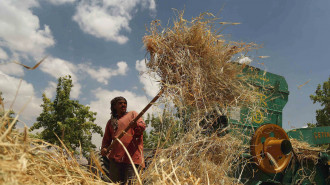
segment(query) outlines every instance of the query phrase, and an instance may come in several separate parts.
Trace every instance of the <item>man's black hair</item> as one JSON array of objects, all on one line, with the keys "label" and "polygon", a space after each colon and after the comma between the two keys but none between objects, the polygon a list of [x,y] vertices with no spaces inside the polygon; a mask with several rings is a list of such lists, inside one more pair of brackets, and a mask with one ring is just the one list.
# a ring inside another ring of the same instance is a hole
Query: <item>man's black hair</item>
[{"label": "man's black hair", "polygon": [[118,96],[120,97],[116,97],[112,99],[110,103],[111,115],[115,117],[117,117],[117,113],[115,109],[115,106],[118,101],[123,100],[126,102],[127,105],[127,101],[124,97]]}]

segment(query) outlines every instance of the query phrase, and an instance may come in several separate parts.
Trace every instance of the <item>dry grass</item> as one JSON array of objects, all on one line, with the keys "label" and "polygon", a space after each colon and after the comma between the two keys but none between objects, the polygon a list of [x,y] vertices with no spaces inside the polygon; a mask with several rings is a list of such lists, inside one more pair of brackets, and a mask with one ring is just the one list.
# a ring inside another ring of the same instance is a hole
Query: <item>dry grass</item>
[{"label": "dry grass", "polygon": [[295,139],[290,139],[290,141],[291,143],[296,156],[300,162],[301,161],[312,160],[314,163],[315,164],[319,161],[317,161],[319,158],[319,153],[325,150],[321,150],[323,149],[319,147],[314,147],[310,146],[307,142],[299,141]]},{"label": "dry grass", "polygon": [[241,140],[238,139],[230,134],[228,134],[223,137],[218,137],[215,135],[208,137],[201,135],[197,137],[191,134],[187,134],[180,142],[166,149],[160,150],[156,155],[156,157],[150,165],[143,177],[147,184],[224,184],[240,184],[239,181],[232,176],[237,166],[242,159],[240,155],[244,152],[245,148]]},{"label": "dry grass", "polygon": [[[249,162],[244,160],[241,156],[246,150],[247,146],[243,144],[241,139],[231,134],[227,134],[221,137],[214,135],[210,137],[196,133],[191,133],[185,135],[179,142],[166,149],[158,150],[153,160],[148,169],[143,173],[141,177],[144,184],[241,184],[238,179],[233,177],[233,174],[239,165],[245,165]],[[12,128],[16,119],[8,118],[6,114],[1,117],[0,136],[0,184],[107,184],[97,176],[89,172],[88,169],[79,165],[75,157],[71,155],[65,147],[61,148],[50,144],[38,139],[30,138],[26,126],[22,134]],[[302,149],[316,150],[317,149],[298,141],[291,140],[296,153]],[[304,155],[298,160],[306,160]],[[318,158],[313,154],[313,160]]]},{"label": "dry grass", "polygon": [[173,23],[173,26],[163,29],[159,21],[153,21],[149,30],[149,34],[144,37],[144,43],[150,57],[146,64],[150,74],[157,74],[160,78],[161,85],[164,90],[164,100],[170,100],[175,105],[175,109],[167,112],[178,112],[182,117],[178,118],[184,128],[188,127],[189,132],[178,142],[167,149],[159,150],[153,162],[147,170],[143,177],[148,183],[163,184],[240,184],[239,180],[232,177],[238,165],[245,165],[240,156],[246,148],[241,139],[230,134],[220,137],[213,135],[209,137],[201,134],[202,129],[199,124],[203,120],[214,122],[209,120],[210,116],[216,119],[220,115],[225,114],[228,107],[237,106],[246,106],[251,107],[256,104],[257,96],[255,88],[248,83],[248,76],[242,75],[242,71],[246,66],[238,63],[237,54],[245,54],[249,51],[257,48],[257,44],[228,41],[215,29],[216,18],[211,14],[205,13],[189,21],[183,18],[183,12],[178,12],[177,16]]},{"label": "dry grass", "polygon": [[65,147],[63,148],[48,143],[38,139],[30,138],[26,126],[21,134],[16,130],[11,130],[18,116],[14,119],[9,118],[7,112],[2,109],[2,115],[0,118],[0,184],[107,184],[98,177],[79,165],[76,159]]},{"label": "dry grass", "polygon": [[237,54],[243,54],[258,47],[255,43],[249,43],[226,41],[223,35],[219,34],[214,28],[217,19],[211,14],[205,13],[189,21],[183,18],[183,12],[178,12],[178,15],[174,21],[173,26],[163,29],[159,21],[152,22],[149,31],[150,34],[145,36],[143,41],[151,59],[146,63],[150,73],[155,73],[160,77],[162,87],[166,87],[164,92],[165,96],[171,99],[175,105],[181,108],[193,107],[198,110],[204,112],[208,112],[216,107],[220,107],[224,108],[229,106],[246,105],[252,105],[256,100],[256,95],[253,87],[248,84],[246,75],[240,75],[245,65],[241,65],[237,63]]}]

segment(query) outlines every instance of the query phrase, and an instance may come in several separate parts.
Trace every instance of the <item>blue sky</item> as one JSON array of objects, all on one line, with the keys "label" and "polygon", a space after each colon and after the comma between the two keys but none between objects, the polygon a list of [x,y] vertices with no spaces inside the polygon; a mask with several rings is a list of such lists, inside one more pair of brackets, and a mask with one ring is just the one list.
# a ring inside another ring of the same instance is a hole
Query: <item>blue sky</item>
[{"label": "blue sky", "polygon": [[[302,127],[308,122],[315,122],[315,111],[320,105],[313,104],[309,97],[315,90],[317,85],[326,81],[330,74],[329,52],[330,34],[330,1],[326,0],[311,1],[307,0],[190,0],[82,0],[0,0],[0,89],[5,99],[5,105],[8,109],[14,99],[20,78],[22,82],[13,109],[18,112],[29,102],[19,118],[30,127],[41,112],[40,105],[42,101],[41,96],[44,91],[50,97],[54,97],[55,89],[58,77],[70,74],[74,82],[72,97],[89,106],[98,113],[96,123],[104,128],[109,115],[109,101],[115,96],[121,95],[127,97],[129,109],[140,111],[157,92],[157,88],[148,77],[138,75],[141,71],[145,70],[144,61],[147,51],[143,48],[142,37],[147,34],[146,29],[152,20],[159,19],[164,27],[174,19],[174,9],[185,11],[184,18],[190,19],[204,12],[209,12],[219,17],[219,21],[238,22],[242,24],[228,27],[222,32],[231,40],[257,43],[264,47],[255,52],[250,53],[249,57],[253,60],[252,64],[285,77],[289,85],[290,96],[289,101],[283,111],[283,128],[288,129]],[[11,62],[16,61],[32,66],[45,56],[49,57],[35,70],[29,71]],[[271,56],[262,60],[256,56]],[[310,82],[300,88],[297,87],[308,81]],[[261,62],[265,63],[264,67],[256,64]]]}]

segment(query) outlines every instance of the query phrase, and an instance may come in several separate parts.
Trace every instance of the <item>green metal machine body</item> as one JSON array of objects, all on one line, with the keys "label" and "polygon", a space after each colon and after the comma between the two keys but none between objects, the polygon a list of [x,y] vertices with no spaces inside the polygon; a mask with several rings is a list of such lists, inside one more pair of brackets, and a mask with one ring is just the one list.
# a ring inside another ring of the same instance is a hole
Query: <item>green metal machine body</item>
[{"label": "green metal machine body", "polygon": [[[267,124],[273,124],[282,127],[282,111],[288,101],[289,92],[287,83],[284,77],[249,66],[244,69],[244,74],[249,75],[252,84],[258,88],[259,96],[259,100],[254,109],[241,107],[231,107],[228,112],[228,122],[229,124],[243,128],[246,135],[251,136],[252,140],[256,134],[259,134],[258,129]],[[250,160],[251,163],[238,171],[235,177],[241,179],[241,183],[248,184],[315,184],[326,185],[329,181],[329,172],[330,158],[325,151],[301,151],[304,152],[313,152],[317,154],[318,158],[310,159],[300,159],[293,149],[290,153],[282,156],[289,158],[289,162],[285,168],[275,173],[271,173],[266,169],[261,169],[254,158],[258,157],[254,155],[249,151],[241,157],[246,160]],[[313,146],[330,143],[330,127],[319,127],[315,128],[305,128],[295,129],[287,132],[283,131],[288,138],[306,142]],[[276,131],[268,133],[259,141],[262,146],[268,138],[275,138],[281,135]],[[267,157],[263,157],[262,160],[268,160]],[[251,146],[250,151],[254,147]],[[268,130],[273,127],[265,129]],[[273,163],[271,160],[269,163]]]},{"label": "green metal machine body", "polygon": [[306,142],[312,146],[315,146],[323,144],[329,144],[330,142],[330,126],[326,126],[328,127],[322,127],[308,128],[304,128],[294,129],[287,132],[290,137],[301,141],[305,141]]},{"label": "green metal machine body", "polygon": [[230,123],[235,124],[242,125],[248,127],[252,127],[255,129],[259,127],[264,124],[269,123],[275,124],[282,127],[282,113],[283,109],[288,101],[289,92],[288,89],[288,85],[284,77],[255,68],[249,66],[244,69],[244,74],[249,75],[250,83],[257,87],[259,92],[259,97],[258,105],[254,105],[258,108],[254,110],[247,108],[241,108],[235,107],[230,109],[229,114],[229,119]]}]

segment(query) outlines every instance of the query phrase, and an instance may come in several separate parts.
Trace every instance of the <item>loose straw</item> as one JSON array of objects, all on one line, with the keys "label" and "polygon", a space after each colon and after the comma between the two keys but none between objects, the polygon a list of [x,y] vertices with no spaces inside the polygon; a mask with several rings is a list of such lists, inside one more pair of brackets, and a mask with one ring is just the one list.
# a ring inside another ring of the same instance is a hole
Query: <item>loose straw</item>
[{"label": "loose straw", "polygon": [[138,172],[132,159],[129,153],[124,145],[120,140],[116,138],[116,139],[121,145],[125,151],[131,163],[135,173],[137,177],[140,184],[141,185],[142,185],[142,182],[139,176]]}]

